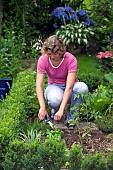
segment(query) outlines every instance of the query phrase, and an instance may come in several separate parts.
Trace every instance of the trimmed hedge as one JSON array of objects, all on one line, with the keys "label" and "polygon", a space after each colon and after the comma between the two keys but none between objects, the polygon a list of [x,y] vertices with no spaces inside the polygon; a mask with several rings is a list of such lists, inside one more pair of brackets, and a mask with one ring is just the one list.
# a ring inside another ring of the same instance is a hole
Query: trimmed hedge
[{"label": "trimmed hedge", "polygon": [[32,71],[26,71],[18,74],[17,78],[15,78],[9,95],[7,95],[6,99],[3,100],[0,104],[0,147],[0,165],[2,160],[3,162],[4,153],[6,152],[8,143],[13,139],[18,136],[18,132],[24,127],[26,126],[27,120],[29,116],[33,114],[36,115],[39,109],[39,105],[38,104],[36,95],[35,90],[35,81],[36,73]]}]

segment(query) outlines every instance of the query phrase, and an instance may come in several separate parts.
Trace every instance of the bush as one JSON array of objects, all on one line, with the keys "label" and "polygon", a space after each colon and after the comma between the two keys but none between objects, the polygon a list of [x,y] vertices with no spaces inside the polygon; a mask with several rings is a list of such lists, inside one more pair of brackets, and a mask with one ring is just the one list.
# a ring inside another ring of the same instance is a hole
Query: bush
[{"label": "bush", "polygon": [[107,158],[107,162],[108,170],[113,170],[113,152],[109,152],[111,153],[108,153]]},{"label": "bush", "polygon": [[80,79],[78,80],[85,82],[88,86],[90,92],[92,92],[96,89],[97,89],[100,84],[101,86],[101,83],[102,79],[104,78],[99,75],[90,73],[89,74],[83,73],[81,74],[80,74],[78,78]]},{"label": "bush", "polygon": [[8,170],[15,170],[13,169],[19,170],[24,168],[28,170],[38,170],[40,166],[39,156],[38,151],[39,144],[39,140],[36,139],[35,141],[28,143],[22,142],[24,141],[17,139],[15,139],[9,143],[8,149],[6,154],[5,155],[5,161],[3,163],[3,167]]},{"label": "bush", "polygon": [[76,170],[74,169],[79,170],[80,170],[82,163],[82,150],[81,146],[77,145],[73,144],[75,145],[72,145],[72,147],[69,151],[69,155],[68,159],[69,157],[68,162],[68,166],[67,166],[69,170]]},{"label": "bush", "polygon": [[53,139],[48,139],[40,146],[39,151],[39,153],[41,157],[41,165],[43,166],[44,170],[60,170],[62,166],[64,166],[66,162],[66,156],[65,154],[66,146],[64,141],[60,141],[56,140],[56,141]]},{"label": "bush", "polygon": [[36,76],[35,72],[30,71],[26,71],[18,74],[17,78],[14,81],[12,87],[10,91],[10,94],[6,96],[6,99],[1,102],[0,105],[0,146],[2,150],[1,149],[0,159],[1,157],[0,161],[2,161],[5,153],[6,151],[7,146],[10,141],[11,140],[17,136],[19,131],[26,126],[27,120],[31,115],[37,115],[37,112],[39,108],[39,106],[37,102],[37,99],[35,91],[35,76]]},{"label": "bush", "polygon": [[103,153],[97,153],[93,155],[92,154],[88,154],[87,157],[86,155],[82,163],[82,170],[107,170],[107,165],[104,155],[103,157]]},{"label": "bush", "polygon": [[105,132],[113,132],[113,109],[111,114],[109,114],[102,116],[96,120],[95,121],[96,125],[97,124],[99,128],[100,129]]},{"label": "bush", "polygon": [[14,170],[12,169],[20,170],[21,168],[22,166],[23,168],[22,159],[22,154],[23,156],[25,152],[24,148],[24,144],[23,141],[14,140],[14,141],[9,144],[8,149],[8,150],[5,156],[5,160],[3,164],[3,167],[8,170]]}]

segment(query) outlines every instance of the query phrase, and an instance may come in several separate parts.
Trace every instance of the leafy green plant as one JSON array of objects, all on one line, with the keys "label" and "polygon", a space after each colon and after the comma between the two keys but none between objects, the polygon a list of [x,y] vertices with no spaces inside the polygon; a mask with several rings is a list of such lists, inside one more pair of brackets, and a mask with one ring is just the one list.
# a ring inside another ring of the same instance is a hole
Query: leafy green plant
[{"label": "leafy green plant", "polygon": [[89,45],[88,43],[88,39],[89,37],[94,35],[93,29],[90,27],[85,27],[83,23],[77,22],[75,23],[71,23],[66,25],[62,25],[60,29],[56,31],[56,35],[57,35],[62,38],[63,42],[67,45],[65,46],[70,46],[68,45],[72,44],[77,48],[78,45],[83,45],[87,47]]},{"label": "leafy green plant", "polygon": [[103,153],[95,153],[97,154],[92,155],[94,154],[89,154],[86,156],[84,158],[82,162],[82,169],[85,170],[107,170],[107,165],[104,155],[103,157]]},{"label": "leafy green plant", "polygon": [[60,141],[63,133],[64,132],[59,129],[55,130],[51,130],[47,129],[46,134],[46,139],[52,139],[56,141]]},{"label": "leafy green plant", "polygon": [[111,87],[101,85],[91,93],[89,91],[88,93],[84,95],[84,102],[81,106],[80,108],[80,112],[79,116],[83,118],[91,119],[96,120],[101,119],[101,115],[102,116],[106,117],[107,115],[112,114],[112,103],[113,93],[112,89],[109,88]]},{"label": "leafy green plant", "polygon": [[8,150],[6,154],[5,155],[5,159],[3,163],[2,164],[5,169],[10,170],[15,169],[19,170],[23,167],[22,158],[22,157],[25,153],[25,151],[24,142],[17,139],[13,140],[15,141],[10,142],[8,146]]},{"label": "leafy green plant", "polygon": [[19,71],[23,69],[20,63],[20,60],[23,53],[22,52],[23,48],[22,46],[21,37],[17,38],[13,33],[9,32],[9,34],[4,38],[5,37],[1,37],[0,42],[1,46],[0,44],[1,51],[0,49],[0,61],[1,69],[5,70],[9,70],[12,75],[13,73],[13,76]]},{"label": "leafy green plant", "polygon": [[79,170],[81,169],[82,161],[82,149],[80,145],[76,145],[74,143],[69,151],[68,162],[67,168],[70,170],[76,170],[74,169]]},{"label": "leafy green plant", "polygon": [[89,91],[89,92],[93,92],[94,90],[98,88],[98,86],[102,84],[103,76],[98,74],[90,73],[80,73],[82,74],[78,75],[78,79],[81,81],[85,82],[87,84]]},{"label": "leafy green plant", "polygon": [[61,166],[64,166],[66,162],[66,154],[65,156],[66,145],[64,141],[60,141],[53,139],[46,139],[44,143],[43,142],[39,148],[39,152],[41,159],[41,164],[44,169],[45,170],[59,170],[63,167]]},{"label": "leafy green plant", "polygon": [[79,8],[82,7],[82,4],[84,0],[80,1],[82,0],[65,0],[67,1],[61,0],[62,3],[66,5],[63,6],[69,6],[73,8],[74,10]]},{"label": "leafy green plant", "polygon": [[34,146],[32,143],[32,147],[28,146],[27,148],[27,152],[24,156],[22,160],[23,166],[20,168],[24,168],[23,167],[27,170],[32,170],[30,169],[35,170],[40,170],[41,168],[40,160],[40,156],[38,150],[38,145],[37,147],[38,143],[37,145],[38,141],[37,143],[35,141]]},{"label": "leafy green plant", "polygon": [[[113,2],[108,0],[104,1],[104,0],[99,1],[97,0],[93,0],[92,2],[91,0],[91,5],[90,14],[95,22],[95,37],[98,48],[99,51],[100,49],[104,51],[109,50],[111,51],[113,48],[113,38],[112,40],[113,36],[112,31],[113,31],[112,26],[113,28],[113,14],[112,10],[113,6]],[[102,18],[103,16],[103,20]],[[111,35],[112,33],[112,37]]]},{"label": "leafy green plant", "polygon": [[109,88],[102,85],[101,85],[94,91],[95,92],[91,94],[90,102],[92,110],[96,111],[94,112],[99,112],[100,116],[101,114],[104,115],[102,114],[106,115],[107,110],[108,111],[107,109],[108,107],[111,103],[111,97],[112,97],[111,93],[112,93],[109,89]]},{"label": "leafy green plant", "polygon": [[113,152],[111,152],[107,154],[107,162],[108,170],[112,170],[113,168]]},{"label": "leafy green plant", "polygon": [[39,107],[38,102],[37,104],[37,99],[35,91],[35,72],[29,71],[27,70],[24,72],[19,73],[15,80],[14,78],[12,87],[10,91],[10,94],[6,96],[6,99],[1,102],[0,105],[0,145],[1,147],[4,146],[1,151],[0,158],[1,158],[0,161],[1,162],[4,156],[3,155],[5,154],[8,143],[14,138],[18,136],[18,134],[22,129],[22,128],[26,127],[28,117],[32,115],[32,116],[37,115],[37,111]]},{"label": "leafy green plant", "polygon": [[41,165],[40,167],[40,157],[38,152],[38,148],[40,144],[39,140],[37,140],[37,137],[35,140],[29,143],[25,143],[24,141],[19,139],[15,139],[9,143],[7,150],[7,153],[5,155],[5,159],[2,165],[4,165],[2,166],[8,170],[16,169],[19,170],[25,168],[23,169],[32,170],[30,169],[36,170],[40,169]]},{"label": "leafy green plant", "polygon": [[73,44],[74,46],[74,48],[76,48],[80,45],[87,47],[89,46],[88,42],[90,37],[94,35],[93,27],[91,26],[94,26],[94,21],[89,18],[85,10],[80,9],[75,13],[73,9],[71,7],[67,6],[65,7],[58,7],[52,11],[52,14],[51,14],[54,20],[54,24],[53,25],[55,29],[56,29],[55,34],[62,38],[62,39],[67,47]]},{"label": "leafy green plant", "polygon": [[113,86],[113,73],[112,72],[108,72],[110,73],[104,75],[105,79]]},{"label": "leafy green plant", "polygon": [[[99,129],[101,129],[103,131],[108,133],[113,132],[113,125],[112,127],[113,123],[113,114],[112,116],[113,112],[110,114],[105,115],[107,116],[102,116],[96,120],[95,119],[95,123],[98,125]],[[113,106],[112,109],[113,110]]]},{"label": "leafy green plant", "polygon": [[24,132],[19,134],[19,138],[23,140],[25,143],[29,143],[34,142],[37,138],[40,142],[41,134],[42,133],[38,132],[35,128],[35,130],[31,129],[31,131],[27,130],[27,134]]}]

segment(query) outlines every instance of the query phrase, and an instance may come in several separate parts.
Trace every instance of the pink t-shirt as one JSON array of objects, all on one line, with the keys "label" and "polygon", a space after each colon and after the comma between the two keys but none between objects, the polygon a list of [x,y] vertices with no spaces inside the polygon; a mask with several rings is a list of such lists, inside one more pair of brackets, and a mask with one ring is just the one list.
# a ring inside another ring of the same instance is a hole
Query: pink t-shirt
[{"label": "pink t-shirt", "polygon": [[[37,72],[40,74],[44,74],[46,73],[48,77],[48,84],[66,84],[66,81],[68,73],[75,72],[77,72],[77,68],[78,64],[76,59],[71,53],[67,52],[65,52],[64,57],[59,65],[59,66],[56,67],[52,65],[51,61],[47,55],[46,54],[41,56],[38,61],[37,66]],[[74,80],[77,81],[79,80]]]}]

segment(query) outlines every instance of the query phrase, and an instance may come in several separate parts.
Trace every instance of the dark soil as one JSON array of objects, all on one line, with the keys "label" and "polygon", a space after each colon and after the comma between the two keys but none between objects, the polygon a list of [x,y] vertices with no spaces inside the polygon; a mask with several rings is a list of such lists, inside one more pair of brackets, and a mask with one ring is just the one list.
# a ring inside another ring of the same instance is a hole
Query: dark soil
[{"label": "dark soil", "polygon": [[[72,148],[70,147],[74,144],[80,144],[82,146],[83,152],[84,155],[89,153],[93,153],[104,152],[105,155],[111,151],[113,151],[113,134],[111,134],[103,132],[97,128],[95,124],[85,122],[81,122],[78,127],[73,128],[75,129],[69,129],[65,128],[63,129],[64,135],[63,133],[62,139],[64,139],[66,143],[67,147],[68,148]],[[93,128],[91,127],[93,124]]]}]

